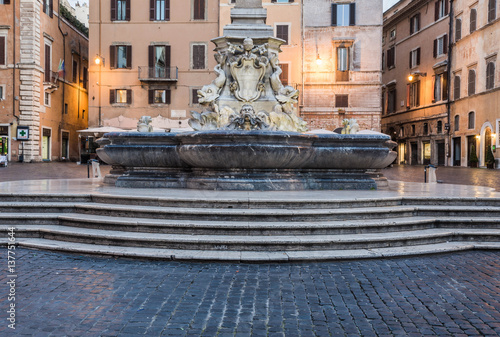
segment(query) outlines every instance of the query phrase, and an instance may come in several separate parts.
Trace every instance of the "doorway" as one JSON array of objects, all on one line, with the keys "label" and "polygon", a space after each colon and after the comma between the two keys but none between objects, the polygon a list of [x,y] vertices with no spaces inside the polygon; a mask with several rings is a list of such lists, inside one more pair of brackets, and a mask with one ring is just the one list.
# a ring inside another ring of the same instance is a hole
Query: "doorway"
[{"label": "doorway", "polygon": [[445,152],[445,142],[443,141],[436,143],[437,149],[437,165],[440,166],[444,166],[445,164],[446,153]]},{"label": "doorway", "polygon": [[416,142],[410,144],[411,150],[411,161],[410,165],[418,165],[418,147]]},{"label": "doorway", "polygon": [[[477,155],[476,137],[476,135],[471,135],[473,136],[467,136],[467,165],[472,167],[476,167],[478,166]],[[475,153],[474,154],[474,155],[471,154]]]},{"label": "doorway", "polygon": [[430,142],[422,142],[423,152],[423,164],[425,165],[429,165],[431,162],[431,146]]},{"label": "doorway", "polygon": [[62,137],[61,142],[61,160],[69,160],[69,132],[67,132],[63,131],[61,137]]},{"label": "doorway", "polygon": [[455,138],[453,138],[453,166],[461,166],[461,138],[459,137]]},{"label": "doorway", "polygon": [[50,161],[51,159],[51,129],[43,128],[42,135],[42,160],[45,161]]}]

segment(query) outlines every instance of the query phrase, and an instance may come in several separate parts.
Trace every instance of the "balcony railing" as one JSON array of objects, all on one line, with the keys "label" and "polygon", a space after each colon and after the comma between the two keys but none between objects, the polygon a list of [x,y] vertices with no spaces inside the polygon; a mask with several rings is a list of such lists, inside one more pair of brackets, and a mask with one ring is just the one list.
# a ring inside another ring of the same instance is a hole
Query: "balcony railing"
[{"label": "balcony railing", "polygon": [[155,67],[139,66],[139,80],[144,82],[161,81],[161,82],[166,81],[178,81],[178,67]]}]

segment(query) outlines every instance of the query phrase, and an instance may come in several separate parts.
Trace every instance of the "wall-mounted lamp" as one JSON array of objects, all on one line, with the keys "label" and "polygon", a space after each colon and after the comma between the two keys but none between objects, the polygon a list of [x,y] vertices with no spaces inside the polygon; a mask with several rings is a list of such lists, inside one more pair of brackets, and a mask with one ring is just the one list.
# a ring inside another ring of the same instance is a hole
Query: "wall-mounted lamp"
[{"label": "wall-mounted lamp", "polygon": [[411,82],[415,80],[416,78],[421,77],[426,77],[427,75],[427,73],[423,73],[418,71],[416,72],[411,73],[408,77],[408,81]]},{"label": "wall-mounted lamp", "polygon": [[102,57],[98,55],[97,55],[94,60],[94,61],[96,65],[100,65],[104,66],[105,64],[105,59]]},{"label": "wall-mounted lamp", "polygon": [[320,54],[317,54],[316,63],[317,65],[321,65],[322,64],[322,60],[319,55]]},{"label": "wall-mounted lamp", "polygon": [[477,140],[480,140],[481,136],[479,135],[477,135],[475,136]]},{"label": "wall-mounted lamp", "polygon": [[496,138],[496,134],[495,133],[491,133],[491,138],[494,139]]}]

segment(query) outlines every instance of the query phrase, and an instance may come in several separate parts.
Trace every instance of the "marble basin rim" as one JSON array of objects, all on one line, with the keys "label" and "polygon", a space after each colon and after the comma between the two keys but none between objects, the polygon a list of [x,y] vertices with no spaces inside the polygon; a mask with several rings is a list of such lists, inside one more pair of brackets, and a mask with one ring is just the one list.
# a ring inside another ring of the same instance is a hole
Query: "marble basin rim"
[{"label": "marble basin rim", "polygon": [[358,134],[352,135],[328,134],[308,134],[280,131],[245,131],[215,130],[213,131],[193,131],[174,133],[164,133],[114,132],[106,134],[100,142],[102,148],[98,148],[98,155],[105,162],[127,168],[198,168],[217,169],[352,169],[362,170],[383,168],[392,163],[397,154],[392,149],[397,145],[385,134]]}]

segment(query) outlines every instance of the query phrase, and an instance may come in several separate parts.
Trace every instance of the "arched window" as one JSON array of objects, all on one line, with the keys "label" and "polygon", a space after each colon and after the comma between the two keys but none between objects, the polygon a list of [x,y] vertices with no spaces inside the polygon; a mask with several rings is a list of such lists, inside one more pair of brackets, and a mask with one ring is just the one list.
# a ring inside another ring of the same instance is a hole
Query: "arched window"
[{"label": "arched window", "polygon": [[486,89],[493,89],[494,87],[495,66],[494,62],[489,62],[487,66],[486,77]]},{"label": "arched window", "polygon": [[489,0],[488,3],[488,22],[490,22],[496,19],[496,0]]},{"label": "arched window", "polygon": [[470,69],[468,73],[468,95],[470,96],[475,94],[476,90],[476,73],[474,69]]},{"label": "arched window", "polygon": [[460,116],[458,115],[457,114],[454,118],[454,131],[459,131],[459,124]]},{"label": "arched window", "polygon": [[471,111],[468,115],[468,129],[474,129],[475,127],[475,112]]},{"label": "arched window", "polygon": [[461,86],[460,88],[461,80],[460,76],[455,76],[454,81],[454,99],[457,100],[460,98],[460,92]]}]

